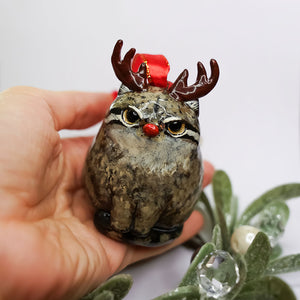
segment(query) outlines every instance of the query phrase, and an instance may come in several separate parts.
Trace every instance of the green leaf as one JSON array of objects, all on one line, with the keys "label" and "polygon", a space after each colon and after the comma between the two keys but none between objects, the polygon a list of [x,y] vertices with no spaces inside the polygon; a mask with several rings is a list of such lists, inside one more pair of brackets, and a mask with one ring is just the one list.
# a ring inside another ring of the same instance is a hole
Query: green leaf
[{"label": "green leaf", "polygon": [[285,273],[289,272],[300,271],[300,254],[294,254],[296,255],[291,255],[279,258],[270,262],[268,265],[266,271],[265,269],[265,274],[269,275],[273,275],[281,273]]},{"label": "green leaf", "polygon": [[223,212],[219,206],[216,206],[217,215],[218,217],[218,221],[221,231],[222,240],[223,244],[223,249],[227,251],[229,249],[230,245],[230,236],[228,231],[227,226]]},{"label": "green leaf", "polygon": [[273,247],[270,257],[270,261],[274,260],[279,257],[282,253],[282,249],[280,245],[277,244],[275,247]]},{"label": "green leaf", "polygon": [[288,200],[292,198],[299,197],[300,195],[300,183],[295,183],[293,184],[287,184],[276,187],[268,191],[252,202],[246,209],[240,218],[238,224],[240,225],[244,225],[249,223],[250,219],[263,209],[267,204],[273,201],[275,201]]},{"label": "green leaf", "polygon": [[264,277],[256,280],[251,281],[245,284],[243,288],[239,294],[235,299],[236,300],[292,300],[297,300],[293,292],[289,286],[282,280],[276,277],[271,277],[267,276],[269,277]]},{"label": "green leaf", "polygon": [[235,227],[237,217],[238,207],[238,197],[234,195],[232,196],[231,205],[231,210],[232,218],[231,225],[229,229],[229,232],[231,236],[233,232]]},{"label": "green leaf", "polygon": [[114,296],[113,292],[106,290],[102,292],[94,297],[93,300],[113,300],[115,299]]},{"label": "green leaf", "polygon": [[206,243],[206,244],[202,246],[202,247],[191,263],[179,286],[180,287],[184,286],[193,285],[198,286],[199,282],[198,281],[197,271],[198,265],[202,262],[205,257],[215,250],[216,250],[215,245],[211,243]]},{"label": "green leaf", "polygon": [[224,248],[222,247],[223,245],[221,233],[221,229],[219,225],[220,224],[216,224],[213,230],[212,241],[213,244],[216,245],[216,249],[218,250],[222,250]]},{"label": "green leaf", "polygon": [[267,267],[269,260],[270,255],[272,250],[267,235],[262,232],[258,232],[253,241],[249,247],[244,257],[247,265],[247,281],[249,281],[259,277],[264,273]]},{"label": "green leaf", "polygon": [[[93,300],[97,299],[98,300],[96,297],[105,291],[110,291],[114,296],[113,300],[120,300],[124,298],[127,294],[131,287],[133,282],[132,277],[128,274],[120,274],[112,277],[105,282],[90,293],[87,295],[81,298],[81,300]],[[110,293],[105,293],[106,296]]]},{"label": "green leaf", "polygon": [[237,207],[237,203],[236,198],[233,197],[232,193],[232,189],[230,180],[227,174],[223,171],[220,170],[215,172],[212,183],[214,197],[216,208],[218,222],[220,226],[222,234],[223,244],[224,249],[228,250],[230,242],[229,240],[236,217]]},{"label": "green leaf", "polygon": [[[210,217],[212,222],[212,226],[214,226],[215,222],[215,218],[213,210],[208,199],[208,198],[204,192],[203,190],[200,195],[200,200],[199,198],[198,202],[203,203],[204,206],[208,213],[209,217]],[[197,210],[197,206],[196,204],[196,208]]]},{"label": "green leaf", "polygon": [[233,216],[232,215],[232,188],[230,180],[228,176],[224,171],[220,170],[219,170],[214,173],[212,184],[213,184],[213,192],[216,204],[217,205],[221,208],[224,214],[227,226],[229,228],[231,227],[232,223]]},{"label": "green leaf", "polygon": [[[204,221],[203,227],[201,229],[197,234],[198,237],[192,241],[197,247],[196,248],[203,246],[205,243],[210,241],[212,237],[212,231],[213,227],[215,224],[215,217],[211,207],[206,196],[204,192],[202,192],[200,197],[195,206],[195,209],[199,211],[202,214]],[[198,239],[198,244],[197,242]]]},{"label": "green leaf", "polygon": [[179,287],[174,290],[160,296],[152,300],[184,300],[182,299],[191,300],[197,300],[201,299],[200,296],[199,288],[195,286],[182,286],[184,287]]}]

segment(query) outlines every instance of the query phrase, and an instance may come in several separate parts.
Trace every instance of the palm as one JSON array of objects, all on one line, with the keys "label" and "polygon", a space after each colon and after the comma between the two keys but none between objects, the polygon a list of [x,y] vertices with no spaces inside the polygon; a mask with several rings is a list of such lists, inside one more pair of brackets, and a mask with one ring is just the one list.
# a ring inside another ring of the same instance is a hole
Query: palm
[{"label": "palm", "polygon": [[[57,132],[61,128],[84,128],[93,124],[101,119],[111,100],[109,95],[101,95],[87,94],[83,100],[78,100],[83,94],[70,93],[58,94],[32,89],[19,88],[2,94],[0,98],[0,138],[4,142],[0,152],[1,167],[0,172],[0,221],[1,227],[0,242],[3,246],[1,252],[0,281],[5,279],[7,284],[4,290],[4,296],[17,298],[36,299],[76,299],[117,271],[134,261],[162,252],[170,247],[151,249],[128,246],[114,241],[100,234],[93,226],[93,208],[88,200],[81,181],[81,175],[87,150],[91,142],[91,138],[61,139]],[[199,229],[199,224],[191,231],[186,225],[186,230],[176,244],[189,237]],[[194,222],[199,222],[199,216],[194,216]]]}]

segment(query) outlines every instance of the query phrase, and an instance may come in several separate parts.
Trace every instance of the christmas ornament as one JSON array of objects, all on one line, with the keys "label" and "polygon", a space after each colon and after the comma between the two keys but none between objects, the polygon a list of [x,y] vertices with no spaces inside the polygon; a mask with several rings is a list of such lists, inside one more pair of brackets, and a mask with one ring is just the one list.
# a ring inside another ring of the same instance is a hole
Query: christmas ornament
[{"label": "christmas ornament", "polygon": [[184,221],[189,217],[200,195],[203,170],[199,146],[200,131],[198,118],[199,106],[198,99],[211,91],[218,81],[219,69],[216,61],[211,59],[211,77],[207,77],[204,66],[199,62],[196,82],[192,85],[187,85],[188,71],[184,70],[173,84],[168,81],[169,63],[163,55],[135,54],[135,49],[128,50],[122,61],[121,50],[123,42],[119,40],[115,45],[112,56],[112,64],[116,75],[122,84],[115,100],[112,104],[94,143],[87,156],[84,177],[89,196],[97,210],[94,219],[94,223],[99,231],[114,239],[140,245],[149,246],[162,245],[178,237],[181,233]]}]

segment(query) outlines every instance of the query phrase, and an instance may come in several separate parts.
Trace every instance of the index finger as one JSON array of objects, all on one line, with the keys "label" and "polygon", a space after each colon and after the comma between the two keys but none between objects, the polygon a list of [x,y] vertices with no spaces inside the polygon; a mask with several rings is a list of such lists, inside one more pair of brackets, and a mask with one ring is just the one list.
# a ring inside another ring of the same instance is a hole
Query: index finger
[{"label": "index finger", "polygon": [[46,108],[50,114],[54,122],[54,126],[57,131],[64,129],[83,129],[91,126],[97,123],[103,119],[108,109],[114,98],[113,93],[78,92],[80,91],[52,91],[40,89],[32,87],[22,86],[16,86],[1,93],[4,99],[9,99],[9,102],[23,100],[31,103],[33,107],[36,105],[46,104]]},{"label": "index finger", "polygon": [[44,96],[43,98],[48,105],[54,121],[56,130],[58,131],[62,129],[83,129],[91,126],[97,123],[103,119],[113,100],[113,97],[111,93],[102,93],[84,92],[68,91],[58,92],[48,91],[44,91]]}]

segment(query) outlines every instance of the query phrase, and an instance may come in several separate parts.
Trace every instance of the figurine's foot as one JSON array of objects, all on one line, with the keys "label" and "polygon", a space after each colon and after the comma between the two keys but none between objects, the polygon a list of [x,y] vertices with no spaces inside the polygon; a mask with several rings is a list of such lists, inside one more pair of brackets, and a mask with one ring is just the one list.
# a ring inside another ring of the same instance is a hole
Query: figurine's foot
[{"label": "figurine's foot", "polygon": [[152,246],[160,246],[169,243],[173,240],[180,236],[182,231],[183,225],[176,226],[170,227],[164,227],[156,226],[152,227],[149,233],[145,235],[137,233],[133,230],[126,232],[118,232],[111,227],[110,222],[110,213],[102,210],[98,210],[94,217],[94,223],[96,227],[99,231],[107,236],[116,240],[121,241],[132,244],[151,247]]},{"label": "figurine's foot", "polygon": [[161,246],[165,244],[167,244],[171,242],[178,237],[179,237],[182,231],[183,226],[182,225],[180,226],[176,226],[168,228],[158,227],[152,227],[149,233],[145,235],[140,234],[136,232],[132,231],[125,233],[122,234],[122,238],[125,242],[137,245],[152,247],[157,246]]},{"label": "figurine's foot", "polygon": [[97,210],[94,216],[94,223],[96,228],[102,233],[106,235],[110,235],[108,233],[112,231],[114,231],[110,224],[111,213],[110,215],[110,213],[103,210]]}]

